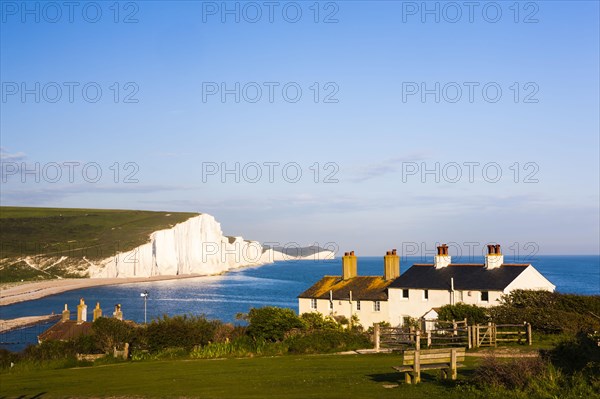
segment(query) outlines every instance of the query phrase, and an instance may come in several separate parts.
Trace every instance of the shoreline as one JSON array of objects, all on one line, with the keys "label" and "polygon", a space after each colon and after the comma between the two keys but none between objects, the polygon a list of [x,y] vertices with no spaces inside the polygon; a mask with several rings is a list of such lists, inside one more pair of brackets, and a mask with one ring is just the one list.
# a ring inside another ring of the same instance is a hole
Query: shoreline
[{"label": "shoreline", "polygon": [[0,286],[0,307],[11,305],[17,303],[34,300],[69,291],[100,286],[127,284],[185,279],[223,275],[230,272],[244,268],[259,267],[273,264],[277,262],[281,262],[301,260],[314,260],[314,255],[303,257],[289,257],[285,259],[272,259],[271,261],[263,263],[238,266],[217,273],[209,274],[166,275],[146,277],[102,278],[88,278],[60,279],[45,280],[32,282],[23,282],[7,283]]},{"label": "shoreline", "polygon": [[100,286],[115,285],[183,279],[202,277],[206,277],[209,275],[192,274],[190,275],[166,276],[140,277],[116,278],[92,278],[70,279],[47,280],[36,282],[27,282],[14,284],[10,284],[0,287],[0,307],[22,302],[34,300],[53,295],[69,291]]},{"label": "shoreline", "polygon": [[29,316],[12,319],[0,319],[0,334],[4,333],[33,326],[46,321],[50,321],[54,319],[59,320],[61,317],[61,315],[55,314],[50,315],[36,316]]}]

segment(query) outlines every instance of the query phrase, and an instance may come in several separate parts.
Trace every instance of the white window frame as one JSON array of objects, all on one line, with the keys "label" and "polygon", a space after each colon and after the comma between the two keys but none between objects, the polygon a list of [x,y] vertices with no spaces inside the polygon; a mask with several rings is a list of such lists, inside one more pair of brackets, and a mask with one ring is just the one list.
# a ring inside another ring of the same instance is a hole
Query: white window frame
[{"label": "white window frame", "polygon": [[429,291],[428,289],[424,289],[423,292],[422,300],[424,301],[428,301],[429,299]]},{"label": "white window frame", "polygon": [[311,301],[310,304],[311,309],[316,310],[317,308],[317,299],[313,298],[311,298],[310,301]]},{"label": "white window frame", "polygon": [[358,300],[356,302],[356,310],[359,311],[361,310],[361,302],[362,301]]},{"label": "white window frame", "polygon": [[381,302],[379,301],[374,301],[373,304],[373,311],[376,312],[380,312],[381,310]]}]

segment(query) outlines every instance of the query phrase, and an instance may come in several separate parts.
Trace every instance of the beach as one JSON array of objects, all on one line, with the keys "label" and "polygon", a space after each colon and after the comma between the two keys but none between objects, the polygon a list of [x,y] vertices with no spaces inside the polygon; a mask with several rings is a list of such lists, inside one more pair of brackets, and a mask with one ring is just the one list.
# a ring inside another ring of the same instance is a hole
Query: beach
[{"label": "beach", "polygon": [[0,333],[3,333],[17,329],[28,327],[42,322],[54,319],[58,320],[62,316],[54,314],[49,315],[37,316],[30,316],[17,318],[13,319],[5,320],[0,319]]},{"label": "beach", "polygon": [[125,278],[94,278],[45,280],[36,282],[12,283],[3,285],[0,289],[0,307],[16,303],[33,300],[60,293],[73,290],[99,286],[149,282],[157,281],[183,279],[199,277],[203,275],[180,275],[178,276],[161,276],[147,277]]}]

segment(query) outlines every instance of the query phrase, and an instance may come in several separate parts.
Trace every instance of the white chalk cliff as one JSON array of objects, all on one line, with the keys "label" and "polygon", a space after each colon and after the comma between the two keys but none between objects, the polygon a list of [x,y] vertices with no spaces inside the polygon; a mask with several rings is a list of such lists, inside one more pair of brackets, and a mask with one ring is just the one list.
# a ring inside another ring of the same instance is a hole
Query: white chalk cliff
[{"label": "white chalk cliff", "polygon": [[169,229],[156,231],[151,234],[149,242],[127,252],[119,253],[98,263],[91,264],[88,270],[90,278],[114,278],[180,275],[208,275],[217,274],[240,267],[261,265],[280,260],[305,259],[330,259],[334,257],[333,252],[324,250],[308,256],[292,257],[271,248],[265,250],[259,242],[245,240],[241,237],[225,237],[219,224],[212,215],[202,214],[176,225]]}]

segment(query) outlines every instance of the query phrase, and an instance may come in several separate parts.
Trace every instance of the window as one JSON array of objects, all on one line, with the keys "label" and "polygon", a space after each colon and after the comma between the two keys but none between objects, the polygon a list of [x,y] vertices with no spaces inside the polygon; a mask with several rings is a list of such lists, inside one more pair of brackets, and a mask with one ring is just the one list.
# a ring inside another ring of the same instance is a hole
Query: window
[{"label": "window", "polygon": [[356,301],[356,310],[359,311],[361,310],[361,303],[360,301]]},{"label": "window", "polygon": [[408,299],[409,297],[409,290],[407,289],[403,289],[402,292],[402,298],[404,299]]},{"label": "window", "polygon": [[375,301],[373,307],[375,312],[379,312],[381,310],[381,306],[380,301]]},{"label": "window", "polygon": [[332,310],[333,310],[333,301],[329,301],[329,309]]},{"label": "window", "polygon": [[311,309],[317,309],[317,299],[311,299]]},{"label": "window", "polygon": [[427,289],[423,291],[423,298],[424,300],[428,300],[429,298],[429,293]]},{"label": "window", "polygon": [[489,292],[487,291],[482,291],[481,294],[481,301],[484,302],[489,302]]}]

